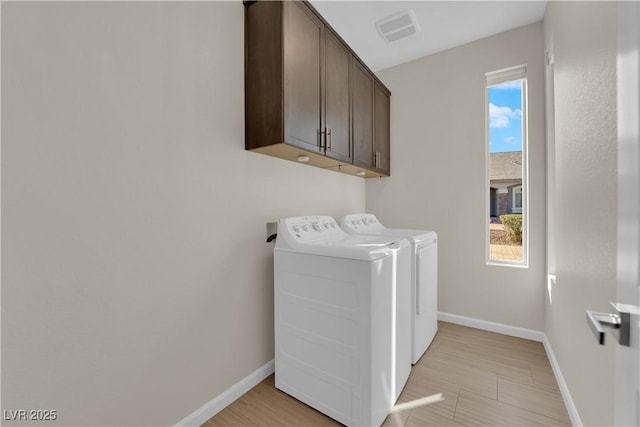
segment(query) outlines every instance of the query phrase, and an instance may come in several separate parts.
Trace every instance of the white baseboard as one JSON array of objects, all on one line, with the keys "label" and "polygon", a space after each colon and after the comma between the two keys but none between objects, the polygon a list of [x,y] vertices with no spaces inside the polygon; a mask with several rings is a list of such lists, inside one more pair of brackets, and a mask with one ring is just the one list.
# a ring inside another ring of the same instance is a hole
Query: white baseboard
[{"label": "white baseboard", "polygon": [[197,427],[201,425],[237,399],[274,372],[275,363],[273,359],[253,372],[193,412],[175,424],[175,427],[183,427],[190,426]]},{"label": "white baseboard", "polygon": [[561,392],[567,410],[574,427],[582,427],[583,425],[559,366],[547,337],[545,333],[538,331],[482,320],[443,312],[438,312],[438,319],[447,322],[503,334],[531,340],[543,343],[546,352],[550,362],[555,377]]},{"label": "white baseboard", "polygon": [[543,332],[519,327],[483,320],[442,312],[438,312],[438,319],[447,322],[475,328],[512,336],[532,340],[532,341],[543,342],[545,336]]},{"label": "white baseboard", "polygon": [[580,427],[584,425],[581,420],[576,407],[572,399],[567,385],[562,374],[558,363],[556,359],[549,341],[545,333],[543,343],[553,371],[565,403],[565,405],[571,420],[574,427]]}]

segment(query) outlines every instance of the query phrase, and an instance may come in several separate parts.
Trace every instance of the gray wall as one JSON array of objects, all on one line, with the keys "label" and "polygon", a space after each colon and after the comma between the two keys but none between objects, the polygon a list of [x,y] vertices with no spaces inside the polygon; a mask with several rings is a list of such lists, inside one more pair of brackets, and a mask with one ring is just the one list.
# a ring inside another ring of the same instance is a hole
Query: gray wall
[{"label": "gray wall", "polygon": [[[392,92],[391,102],[392,178],[366,181],[366,209],[374,213],[388,226],[437,230],[439,237],[439,311],[541,331],[544,327],[545,217],[543,43],[542,23],[537,23],[390,68],[378,74]],[[485,172],[485,73],[522,64],[528,65],[529,121],[529,268],[489,266],[485,263],[485,234],[488,227]]]},{"label": "gray wall", "polygon": [[340,215],[364,210],[365,180],[244,151],[243,62],[243,9],[242,2],[2,3],[2,409],[37,408],[58,409],[57,425],[169,425],[179,420],[273,358],[272,247],[265,243],[265,221],[281,217],[308,214]]},{"label": "gray wall", "polygon": [[587,425],[613,425],[614,366],[615,350],[613,339],[608,339],[607,346],[598,346],[585,321],[585,309],[609,312],[608,302],[616,299],[616,236],[617,202],[616,145],[616,2],[548,2],[544,28],[546,46],[552,41],[554,57],[555,115],[555,145],[551,137],[548,149],[555,161],[555,169],[549,170],[550,197],[549,214],[554,224],[554,245],[549,252],[551,273],[554,268],[558,279],[546,302],[545,330],[583,423]]}]

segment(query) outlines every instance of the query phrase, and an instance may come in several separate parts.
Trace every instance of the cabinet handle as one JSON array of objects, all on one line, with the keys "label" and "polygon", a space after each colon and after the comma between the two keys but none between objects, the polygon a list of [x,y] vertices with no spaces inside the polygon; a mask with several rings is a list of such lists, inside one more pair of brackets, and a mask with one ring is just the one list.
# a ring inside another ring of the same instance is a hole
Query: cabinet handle
[{"label": "cabinet handle", "polygon": [[325,147],[323,145],[323,135],[326,133],[318,129],[318,147],[320,152],[322,152]]},{"label": "cabinet handle", "polygon": [[329,128],[327,132],[328,138],[328,146],[327,150],[330,151],[332,150],[332,130],[330,129]]},{"label": "cabinet handle", "polygon": [[324,138],[324,151],[326,154],[328,146],[327,141],[328,132],[328,128],[325,127],[323,132]]}]

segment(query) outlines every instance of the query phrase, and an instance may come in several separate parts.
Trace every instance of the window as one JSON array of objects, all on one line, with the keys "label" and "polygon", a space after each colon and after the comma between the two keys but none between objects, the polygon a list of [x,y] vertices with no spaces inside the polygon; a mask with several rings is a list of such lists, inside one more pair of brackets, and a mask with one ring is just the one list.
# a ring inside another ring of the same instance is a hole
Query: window
[{"label": "window", "polygon": [[520,186],[514,187],[512,191],[512,212],[515,213],[522,213],[522,200],[523,190],[521,184]]},{"label": "window", "polygon": [[527,113],[527,89],[526,66],[522,65],[486,74],[486,175],[487,179],[486,196],[488,223],[486,230],[486,259],[488,264],[526,267],[528,262],[527,247],[528,230],[527,223]]}]

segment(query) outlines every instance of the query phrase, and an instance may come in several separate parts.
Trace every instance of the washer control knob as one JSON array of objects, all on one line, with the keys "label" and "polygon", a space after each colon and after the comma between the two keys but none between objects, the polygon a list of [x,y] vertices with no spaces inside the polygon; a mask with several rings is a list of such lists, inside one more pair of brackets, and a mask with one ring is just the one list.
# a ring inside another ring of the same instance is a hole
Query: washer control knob
[{"label": "washer control knob", "polygon": [[296,225],[294,227],[293,225],[293,230],[296,234],[297,233],[300,231],[300,227]]},{"label": "washer control knob", "polygon": [[307,232],[308,230],[309,232],[309,226],[306,224],[302,226],[303,231]]},{"label": "washer control knob", "polygon": [[322,227],[320,223],[318,222],[314,222],[312,225],[313,229],[317,231],[322,231]]},{"label": "washer control knob", "polygon": [[327,229],[331,228],[330,227],[330,223],[328,222],[324,222],[323,227]]}]

